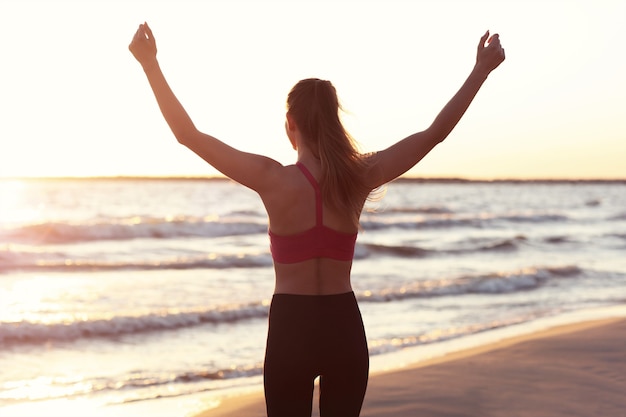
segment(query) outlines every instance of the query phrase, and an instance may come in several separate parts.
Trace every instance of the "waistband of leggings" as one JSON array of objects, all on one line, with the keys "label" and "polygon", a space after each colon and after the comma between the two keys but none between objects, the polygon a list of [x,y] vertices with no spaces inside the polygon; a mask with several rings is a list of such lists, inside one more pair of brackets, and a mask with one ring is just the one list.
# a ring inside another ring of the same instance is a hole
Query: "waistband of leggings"
[{"label": "waistband of leggings", "polygon": [[299,305],[304,306],[322,305],[327,306],[337,305],[356,304],[356,296],[353,291],[337,294],[321,295],[288,294],[281,293],[274,294],[272,300],[272,304],[277,304],[297,306]]},{"label": "waistband of leggings", "polygon": [[328,299],[326,300],[349,298],[356,298],[353,290],[348,292],[335,294],[319,295],[299,294],[279,293],[275,293],[273,296],[274,299],[288,299],[301,300]]}]

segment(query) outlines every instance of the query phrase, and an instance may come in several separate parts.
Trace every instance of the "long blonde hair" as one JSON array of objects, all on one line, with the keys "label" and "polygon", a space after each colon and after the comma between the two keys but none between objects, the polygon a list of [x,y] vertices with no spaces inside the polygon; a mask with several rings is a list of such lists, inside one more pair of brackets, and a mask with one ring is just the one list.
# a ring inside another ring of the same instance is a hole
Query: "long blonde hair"
[{"label": "long blonde hair", "polygon": [[335,88],[330,81],[321,80],[316,78],[300,80],[291,90],[287,99],[287,111],[292,116],[302,135],[311,150],[321,163],[321,173],[320,184],[323,199],[334,209],[347,211],[354,225],[358,225],[364,199],[371,191],[365,181],[365,175],[368,164],[367,157],[358,151],[355,141],[345,129],[340,119],[339,112],[341,108]]}]

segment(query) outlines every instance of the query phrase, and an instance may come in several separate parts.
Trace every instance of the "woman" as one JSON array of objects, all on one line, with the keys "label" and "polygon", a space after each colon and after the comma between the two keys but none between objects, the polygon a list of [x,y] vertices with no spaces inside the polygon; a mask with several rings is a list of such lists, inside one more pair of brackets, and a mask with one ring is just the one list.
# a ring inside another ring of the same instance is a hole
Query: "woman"
[{"label": "woman", "polygon": [[270,309],[269,327],[264,368],[264,384],[268,416],[311,416],[314,378],[320,376],[320,412],[322,416],[359,416],[366,389],[369,363],[366,339],[359,309],[351,286],[350,275],[361,210],[371,191],[405,173],[447,136],[459,121],[490,72],[505,59],[497,34],[488,41],[489,31],[480,39],[475,66],[464,84],[425,131],[413,134],[382,151],[365,155],[358,152],[339,119],[339,105],[335,89],[330,82],[316,79],[301,80],[293,88],[287,97],[286,133],[297,155],[297,164],[286,166],[266,157],[239,151],[211,136],[198,131],[170,88],[159,67],[155,39],[148,25],[143,23],[128,48],[142,66],[164,117],[178,141],[189,148],[226,176],[258,192],[268,213],[270,243],[275,272],[275,290]]}]

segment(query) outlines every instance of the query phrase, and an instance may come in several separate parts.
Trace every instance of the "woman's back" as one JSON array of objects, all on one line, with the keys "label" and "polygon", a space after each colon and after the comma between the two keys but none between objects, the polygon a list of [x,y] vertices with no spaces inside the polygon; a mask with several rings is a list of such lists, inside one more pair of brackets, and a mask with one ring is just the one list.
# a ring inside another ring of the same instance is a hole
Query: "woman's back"
[{"label": "woman's back", "polygon": [[[283,244],[272,249],[275,253],[276,293],[323,295],[343,293],[351,291],[350,274],[352,263],[352,249],[347,257],[345,252],[338,256],[297,257],[292,261],[288,260],[289,254],[277,253],[290,251],[290,240],[312,245],[314,237],[309,236],[316,228],[323,227],[331,236],[327,236],[324,244],[331,250],[338,244],[349,245],[351,239],[353,246],[358,228],[352,222],[349,213],[340,213],[321,201],[321,213],[317,204],[321,196],[316,194],[316,187],[321,169],[320,163],[314,159],[307,158],[306,162],[284,167],[282,174],[277,179],[274,190],[266,195],[261,194],[268,213],[270,238],[276,243]],[[305,251],[314,251],[314,248],[305,248]],[[312,178],[307,178],[308,172]],[[362,202],[367,197],[363,195]]]}]

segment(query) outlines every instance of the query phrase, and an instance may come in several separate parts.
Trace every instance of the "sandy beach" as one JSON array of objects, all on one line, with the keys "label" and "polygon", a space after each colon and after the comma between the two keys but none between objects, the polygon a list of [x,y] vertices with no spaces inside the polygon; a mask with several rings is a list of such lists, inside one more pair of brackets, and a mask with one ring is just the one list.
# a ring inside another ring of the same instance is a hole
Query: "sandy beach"
[{"label": "sandy beach", "polygon": [[[509,339],[478,348],[467,350],[429,361],[401,370],[371,375],[361,417],[419,416],[440,417],[515,417],[519,416],[538,417],[574,416],[589,417],[626,417],[626,319],[610,319],[562,326],[525,336]],[[256,417],[265,416],[263,396],[258,393],[226,400],[217,408],[204,411],[196,417]]]}]

